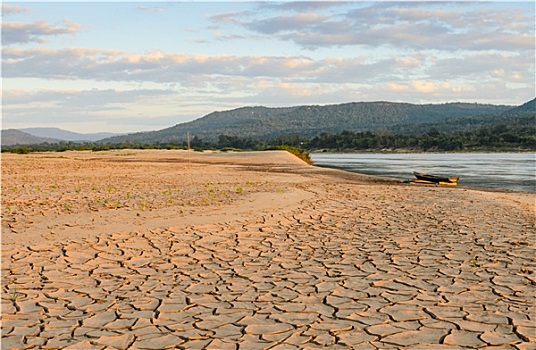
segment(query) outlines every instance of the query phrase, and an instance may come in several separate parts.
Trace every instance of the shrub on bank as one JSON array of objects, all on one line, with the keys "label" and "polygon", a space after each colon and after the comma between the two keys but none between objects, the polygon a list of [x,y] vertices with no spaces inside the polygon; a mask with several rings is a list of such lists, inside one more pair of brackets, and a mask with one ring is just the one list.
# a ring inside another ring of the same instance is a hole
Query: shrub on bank
[{"label": "shrub on bank", "polygon": [[309,153],[307,150],[297,147],[285,145],[281,145],[273,148],[271,149],[278,150],[283,150],[288,152],[296,156],[304,161],[308,164],[312,164],[313,163]]}]

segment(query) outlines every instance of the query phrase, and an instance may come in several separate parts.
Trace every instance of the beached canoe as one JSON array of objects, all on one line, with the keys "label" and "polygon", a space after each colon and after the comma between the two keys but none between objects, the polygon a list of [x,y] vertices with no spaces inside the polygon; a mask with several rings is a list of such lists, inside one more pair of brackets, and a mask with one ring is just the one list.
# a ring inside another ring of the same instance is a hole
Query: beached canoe
[{"label": "beached canoe", "polygon": [[434,175],[427,174],[418,172],[414,172],[414,174],[417,179],[417,180],[424,181],[432,183],[447,184],[457,184],[459,177],[450,177]]},{"label": "beached canoe", "polygon": [[455,186],[457,186],[457,182],[435,182],[423,180],[416,179],[408,180],[409,183],[423,184],[434,185]]}]

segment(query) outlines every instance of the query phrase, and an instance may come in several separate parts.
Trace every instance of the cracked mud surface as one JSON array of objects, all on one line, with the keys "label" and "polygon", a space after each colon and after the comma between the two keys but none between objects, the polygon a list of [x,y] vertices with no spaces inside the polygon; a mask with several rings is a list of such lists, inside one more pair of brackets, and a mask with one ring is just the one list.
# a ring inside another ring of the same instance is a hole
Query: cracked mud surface
[{"label": "cracked mud surface", "polygon": [[[193,155],[190,165],[182,153],[135,152],[118,158],[105,152],[93,160],[92,153],[69,153],[63,158],[45,158],[41,155],[3,157],[2,248],[2,349],[159,349],[174,348],[257,349],[330,348],[389,349],[406,348],[449,349],[493,347],[504,349],[534,349],[536,338],[535,310],[535,258],[534,195],[480,192],[456,188],[443,188],[369,182],[368,178],[315,169],[276,152],[269,155]],[[130,194],[108,191],[108,188],[130,188]],[[103,197],[122,203],[116,206],[103,205]],[[90,191],[95,182],[107,192]],[[151,205],[140,206],[141,196]]]}]

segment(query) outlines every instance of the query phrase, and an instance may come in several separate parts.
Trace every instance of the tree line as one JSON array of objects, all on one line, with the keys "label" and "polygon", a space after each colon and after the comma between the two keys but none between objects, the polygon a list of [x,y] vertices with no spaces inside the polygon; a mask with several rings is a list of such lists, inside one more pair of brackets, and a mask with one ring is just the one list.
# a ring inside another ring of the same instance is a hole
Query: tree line
[{"label": "tree line", "polygon": [[345,131],[338,134],[331,134],[323,133],[309,141],[307,147],[313,149],[322,149],[342,151],[397,150],[404,150],[420,152],[503,151],[536,150],[536,127],[515,128],[504,126],[484,127],[472,131],[452,133],[440,132],[433,128],[425,134],[417,135],[393,134],[387,131],[375,132],[364,132],[360,133]]},{"label": "tree line", "polygon": [[[193,150],[209,149],[232,150],[260,150],[273,149],[289,146],[310,151],[321,150],[342,152],[361,151],[396,151],[400,150],[420,152],[500,151],[536,151],[536,126],[528,125],[496,125],[491,127],[486,126],[463,132],[441,132],[434,128],[425,133],[417,135],[395,134],[385,130],[373,132],[369,131],[364,132],[344,131],[337,133],[322,133],[312,138],[293,134],[279,136],[270,140],[262,140],[246,137],[219,135],[217,141],[206,141],[195,135],[191,140],[190,145]],[[45,143],[23,146],[3,146],[2,152],[24,153],[44,151],[52,151],[83,150],[100,151],[114,149],[188,149],[186,141],[178,142],[128,143],[110,143],[88,142],[80,143],[63,141],[58,143]]]},{"label": "tree line", "polygon": [[322,150],[343,152],[360,151],[381,151],[388,150],[395,151],[402,150],[420,152],[452,152],[475,151],[536,151],[536,126],[526,125],[496,125],[494,126],[485,126],[468,131],[450,132],[441,132],[434,128],[429,129],[426,133],[416,135],[406,134],[396,134],[385,130],[373,132],[369,131],[363,132],[343,131],[339,133],[322,133],[317,136],[310,138],[294,134],[280,136],[269,141],[258,140],[248,137],[220,135],[217,142],[205,142],[199,138],[192,140],[192,145],[204,148],[232,148],[258,150],[283,145],[288,145],[305,149],[309,151]]}]

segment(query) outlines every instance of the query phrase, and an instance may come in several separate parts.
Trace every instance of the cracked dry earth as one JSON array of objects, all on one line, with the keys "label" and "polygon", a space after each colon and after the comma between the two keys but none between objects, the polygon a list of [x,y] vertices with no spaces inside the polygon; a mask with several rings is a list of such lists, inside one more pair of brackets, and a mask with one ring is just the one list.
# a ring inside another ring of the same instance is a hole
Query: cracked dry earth
[{"label": "cracked dry earth", "polygon": [[[463,349],[467,348],[536,349],[535,300],[534,207],[529,204],[509,200],[508,194],[479,192],[471,190],[391,184],[372,184],[337,176],[338,172],[317,172],[307,165],[296,164],[294,173],[262,173],[273,186],[262,187],[289,205],[270,209],[255,202],[267,198],[251,194],[211,209],[230,213],[225,219],[192,209],[183,217],[163,217],[164,226],[137,228],[124,223],[123,229],[84,235],[45,235],[47,240],[19,242],[11,238],[2,247],[2,349],[299,349],[303,348],[358,349]],[[249,168],[242,181],[261,174]],[[240,202],[254,210],[240,212]],[[98,210],[86,214],[98,219]],[[221,173],[229,170],[210,165]],[[283,185],[288,196],[278,192]],[[114,208],[118,216],[125,214]]]}]

